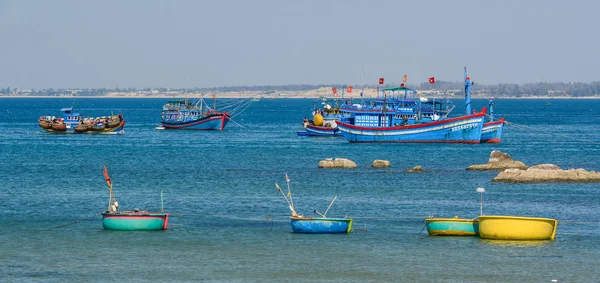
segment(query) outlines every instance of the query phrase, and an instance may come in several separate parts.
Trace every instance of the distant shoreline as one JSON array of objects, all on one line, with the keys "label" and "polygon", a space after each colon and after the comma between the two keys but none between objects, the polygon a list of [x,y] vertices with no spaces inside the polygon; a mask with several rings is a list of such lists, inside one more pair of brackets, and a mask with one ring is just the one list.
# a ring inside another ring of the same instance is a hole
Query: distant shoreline
[{"label": "distant shoreline", "polygon": [[[77,98],[92,99],[115,98],[119,99],[121,98],[125,99],[129,98],[140,99],[184,99],[184,96],[163,96],[159,95],[155,96],[123,96],[110,95],[106,96],[0,96],[0,99],[7,98],[17,98],[21,99],[32,98],[42,98],[65,99],[73,99]],[[244,99],[255,98],[271,100],[280,99],[318,99],[323,96],[265,96],[261,97],[220,94],[216,94],[217,99],[229,98],[236,99]],[[570,97],[561,96],[551,97],[527,97],[505,96],[500,97],[494,97],[494,99],[520,99],[533,100],[554,99],[558,100],[573,99],[600,99],[600,96]],[[489,99],[489,97],[483,96],[472,96],[471,99]],[[345,97],[344,100],[355,99],[362,99],[360,97],[349,96],[351,97]],[[456,96],[448,96],[449,99],[461,99],[464,97]],[[372,95],[367,97],[362,97],[364,99],[370,99],[374,98]],[[190,96],[189,99],[197,99],[200,97]],[[430,96],[430,98],[442,98],[438,96]],[[336,99],[336,97],[326,97],[329,99]],[[204,97],[204,99],[212,99],[212,97]],[[341,99],[339,96],[337,99]]]}]

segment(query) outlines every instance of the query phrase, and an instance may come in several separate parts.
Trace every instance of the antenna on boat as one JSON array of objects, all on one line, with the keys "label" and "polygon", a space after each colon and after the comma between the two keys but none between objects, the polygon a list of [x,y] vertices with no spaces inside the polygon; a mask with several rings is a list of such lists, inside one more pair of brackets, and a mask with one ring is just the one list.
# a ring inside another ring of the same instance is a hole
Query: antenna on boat
[{"label": "antenna on boat", "polygon": [[275,185],[279,192],[281,192],[281,193],[288,204],[289,207],[292,213],[292,216],[297,216],[297,214],[292,204],[288,198],[283,192],[279,185],[276,183]]},{"label": "antenna on boat", "polygon": [[319,215],[323,218],[326,218],[326,215],[328,211],[333,204],[337,198],[337,196],[335,196],[332,201],[329,205],[325,212],[325,213],[322,214],[316,210],[314,210],[315,213]]},{"label": "antenna on boat", "polygon": [[161,213],[164,213],[164,207],[163,196],[163,192],[161,189],[160,193],[161,201]]},{"label": "antenna on boat", "polygon": [[481,187],[480,187],[476,189],[476,192],[480,193],[480,215],[483,215],[482,210],[482,195],[485,191],[485,189]]}]

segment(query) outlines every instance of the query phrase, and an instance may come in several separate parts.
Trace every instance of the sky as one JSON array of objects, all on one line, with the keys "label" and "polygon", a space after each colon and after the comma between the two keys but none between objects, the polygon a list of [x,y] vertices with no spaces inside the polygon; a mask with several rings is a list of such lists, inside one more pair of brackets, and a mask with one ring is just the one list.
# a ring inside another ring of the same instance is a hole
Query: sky
[{"label": "sky", "polygon": [[65,1],[0,0],[0,87],[27,89],[56,88],[127,88],[165,87],[172,88],[304,84],[376,84],[380,76],[390,83],[401,82],[403,75],[407,74],[409,83],[422,83],[433,75],[437,80],[461,81],[465,65],[473,81],[480,84],[555,82],[588,82],[600,80],[598,75],[600,42],[596,21],[600,1],[512,0],[494,1],[428,0],[424,1],[334,0],[273,1],[253,0],[169,1],[141,0]]}]

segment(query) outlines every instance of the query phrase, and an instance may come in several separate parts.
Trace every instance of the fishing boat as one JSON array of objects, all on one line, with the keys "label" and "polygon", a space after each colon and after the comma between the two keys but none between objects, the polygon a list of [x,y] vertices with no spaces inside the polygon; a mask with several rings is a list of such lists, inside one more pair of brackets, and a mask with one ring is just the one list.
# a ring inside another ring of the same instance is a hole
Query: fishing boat
[{"label": "fishing boat", "polygon": [[479,234],[482,239],[505,240],[554,240],[558,223],[557,219],[514,216],[486,216],[478,216],[479,224]]},{"label": "fishing boat", "polygon": [[[489,115],[487,115],[490,121],[484,122],[482,129],[481,140],[482,143],[500,143],[503,129],[505,121],[504,117],[499,120],[494,120],[493,110],[495,103],[492,98],[489,98],[488,105]],[[468,115],[471,113],[470,96],[470,91],[473,84],[470,78],[467,74],[467,69],[465,66],[464,71],[465,97],[466,104],[465,109],[465,114]]]},{"label": "fishing boat", "polygon": [[164,129],[183,129],[206,130],[223,130],[230,119],[232,115],[226,111],[220,112],[216,110],[216,101],[215,103],[215,107],[212,108],[205,103],[203,99],[200,99],[194,102],[190,101],[186,98],[183,100],[172,100],[167,102],[163,107],[161,118],[161,124]]},{"label": "fishing boat", "polygon": [[453,118],[448,117],[455,106],[449,107],[448,103],[441,99],[416,98],[416,90],[406,87],[403,82],[399,87],[388,87],[379,92],[376,99],[369,104],[361,104],[347,105],[341,108],[342,120],[337,122],[338,128],[346,139],[352,143],[459,143],[476,144],[480,143],[482,129],[485,113],[485,107],[481,112]]},{"label": "fishing boat", "polygon": [[461,219],[456,216],[453,218],[427,218],[425,221],[427,229],[429,235],[434,236],[475,236],[479,235],[479,223],[477,219]]},{"label": "fishing boat", "polygon": [[[341,116],[340,108],[337,100],[330,102],[325,98],[319,98],[323,101],[320,103],[324,106],[321,108],[316,108],[316,102],[312,113],[313,119],[309,120],[305,117],[303,122],[304,132],[296,132],[300,136],[325,137],[333,137],[341,135],[336,122],[340,120]],[[344,91],[342,89],[342,100]],[[331,88],[334,89],[334,94],[336,93],[335,88]]]},{"label": "fishing boat", "polygon": [[125,121],[122,114],[98,117],[94,118],[85,118],[79,113],[73,111],[73,107],[69,107],[67,108],[62,108],[63,117],[47,116],[41,116],[38,121],[38,125],[43,129],[50,133],[80,133],[103,134],[124,134],[124,129]]},{"label": "fishing boat", "polygon": [[[121,211],[113,193],[112,183],[107,172],[106,166],[104,166],[104,175],[108,186],[109,194],[109,202],[107,211],[101,213],[102,217],[102,222],[104,230],[135,231],[166,230],[168,226],[168,220],[169,216],[161,207],[161,212],[152,212],[136,209],[132,211]],[[161,193],[161,205],[162,203],[162,191]]]},{"label": "fishing boat", "polygon": [[300,215],[296,213],[291,193],[290,184],[290,179],[286,173],[286,180],[288,187],[287,196],[277,183],[276,186],[277,190],[281,193],[288,204],[289,209],[291,210],[292,216],[290,217],[291,223],[292,231],[296,233],[321,234],[333,234],[350,233],[352,230],[352,219],[348,218],[335,218],[327,217],[326,214],[333,204],[337,197],[334,197],[326,211],[322,214],[315,210],[314,212],[321,217],[305,217],[304,215]]}]

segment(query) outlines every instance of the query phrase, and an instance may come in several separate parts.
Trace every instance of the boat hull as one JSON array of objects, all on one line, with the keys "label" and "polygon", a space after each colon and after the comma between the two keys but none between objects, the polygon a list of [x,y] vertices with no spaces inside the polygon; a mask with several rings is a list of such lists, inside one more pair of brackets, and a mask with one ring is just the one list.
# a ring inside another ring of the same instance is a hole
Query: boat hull
[{"label": "boat hull", "polygon": [[129,231],[141,231],[162,230],[166,230],[168,226],[168,213],[102,213],[102,218],[103,228],[106,230]]},{"label": "boat hull", "polygon": [[350,233],[352,229],[352,219],[344,218],[303,218],[291,217],[291,225],[293,232],[298,233],[326,234]]},{"label": "boat hull", "polygon": [[553,240],[555,236],[558,224],[558,220],[547,218],[519,217],[514,216],[478,216],[480,237],[484,239],[505,240]]},{"label": "boat hull", "polygon": [[483,125],[481,138],[481,142],[484,143],[500,143],[503,129],[504,125],[504,118],[500,119],[502,120],[485,123]]},{"label": "boat hull", "polygon": [[118,126],[110,128],[104,127],[106,128],[98,129],[99,128],[93,129],[95,128],[84,130],[75,130],[75,127],[68,127],[64,130],[44,129],[49,133],[72,134],[123,134],[124,130],[125,120],[122,120]]},{"label": "boat hull", "polygon": [[162,126],[166,129],[182,129],[205,130],[223,130],[229,120],[230,115],[225,113],[220,113],[218,114],[214,114],[207,116],[201,118],[196,120],[184,122],[174,122],[163,120],[161,122]]},{"label": "boat hull", "polygon": [[431,218],[426,220],[426,224],[427,230],[429,235],[434,236],[475,236],[479,235],[479,224],[478,220],[467,219],[449,218]]},{"label": "boat hull", "polygon": [[338,128],[327,127],[308,125],[305,127],[306,135],[309,136],[332,137],[341,135],[341,134]]},{"label": "boat hull", "polygon": [[351,143],[455,143],[476,144],[480,143],[484,116],[484,112],[465,116],[447,119],[440,121],[414,125],[387,127],[367,127],[351,125],[347,123],[337,122],[338,127],[344,137]]}]

